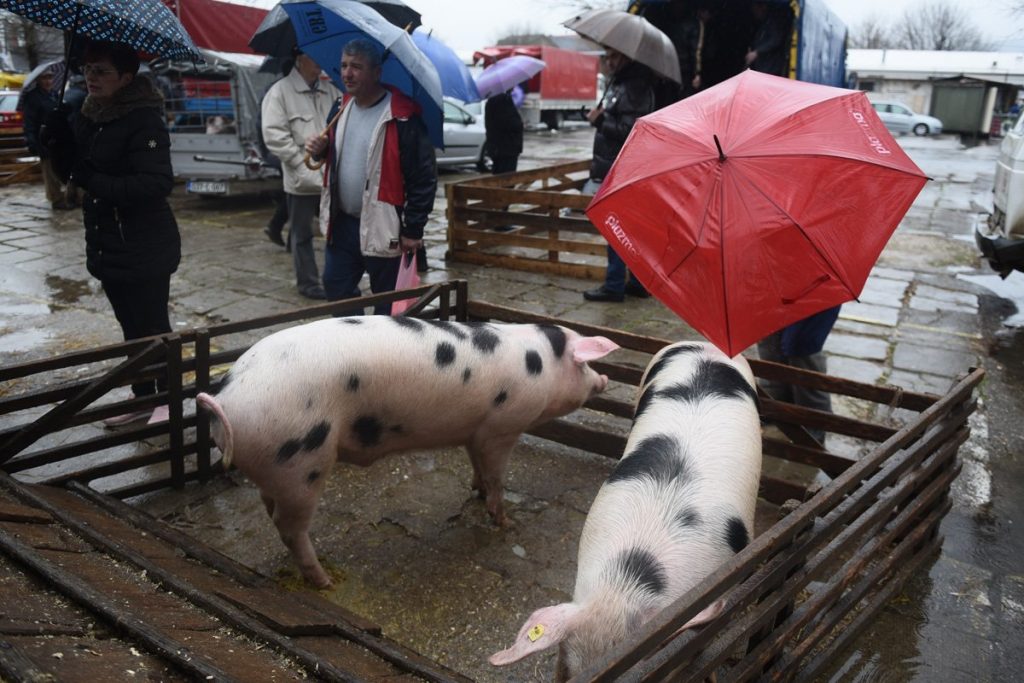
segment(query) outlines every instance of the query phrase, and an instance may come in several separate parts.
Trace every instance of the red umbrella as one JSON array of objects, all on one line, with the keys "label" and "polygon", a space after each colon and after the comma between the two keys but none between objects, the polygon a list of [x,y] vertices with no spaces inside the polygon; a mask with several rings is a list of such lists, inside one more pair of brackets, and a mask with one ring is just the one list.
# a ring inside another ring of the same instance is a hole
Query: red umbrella
[{"label": "red umbrella", "polygon": [[648,290],[730,357],[782,327],[859,296],[872,266],[927,179],[886,130],[863,93],[807,83],[747,71],[712,88],[638,120],[605,181],[586,211],[590,218]]}]

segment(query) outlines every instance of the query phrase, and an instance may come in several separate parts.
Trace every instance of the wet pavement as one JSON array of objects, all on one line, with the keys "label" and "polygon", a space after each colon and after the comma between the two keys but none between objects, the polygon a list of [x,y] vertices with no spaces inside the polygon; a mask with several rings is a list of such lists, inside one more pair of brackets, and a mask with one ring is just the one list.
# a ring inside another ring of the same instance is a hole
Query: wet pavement
[{"label": "wet pavement", "polygon": [[[899,141],[932,179],[881,256],[859,302],[846,305],[826,347],[830,375],[941,394],[970,366],[988,370],[969,442],[960,449],[965,468],[954,486],[953,509],[942,526],[946,538],[942,555],[914,578],[824,679],[836,681],[1017,681],[1024,657],[1024,434],[1024,275],[1016,273],[1003,282],[982,264],[973,245],[972,224],[990,201],[997,146],[962,147],[955,138],[923,139],[904,137]],[[589,504],[610,467],[608,460],[527,437],[515,451],[507,484],[512,529],[493,530],[480,504],[469,496],[470,467],[458,450],[423,452],[389,458],[369,468],[338,467],[332,477],[314,528],[315,543],[336,584],[330,597],[381,624],[391,637],[480,681],[550,680],[551,656],[501,670],[489,668],[485,655],[508,645],[530,610],[570,598],[574,576],[576,540]],[[77,212],[50,213],[39,186],[0,187],[0,363],[16,362],[119,341],[119,330],[101,289],[85,270],[80,217]],[[209,200],[176,195],[174,205],[183,235],[183,261],[171,285],[171,321],[180,329],[283,311],[308,304],[295,290],[289,255],[263,238],[262,229],[272,210],[269,200],[255,195]],[[696,339],[696,333],[656,300],[631,300],[624,304],[585,304],[580,295],[592,282],[445,262],[444,192],[441,188],[427,234],[430,269],[424,280],[468,279],[472,297],[564,318],[673,339]],[[139,504],[227,553],[297,588],[298,582],[252,486],[234,474],[211,485],[150,497]],[[583,127],[529,135],[520,169],[588,157],[592,133]],[[468,171],[443,173],[442,184],[473,177]],[[758,528],[774,523],[774,510],[761,509]]]}]

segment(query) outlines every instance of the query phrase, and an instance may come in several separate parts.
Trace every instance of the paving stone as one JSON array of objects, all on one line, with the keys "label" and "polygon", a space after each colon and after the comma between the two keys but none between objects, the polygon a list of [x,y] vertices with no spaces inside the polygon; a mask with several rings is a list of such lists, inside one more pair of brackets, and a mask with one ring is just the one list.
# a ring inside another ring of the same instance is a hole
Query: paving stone
[{"label": "paving stone", "polygon": [[833,331],[826,340],[824,350],[831,355],[840,355],[876,361],[884,361],[888,356],[889,344],[886,340],[847,334],[837,333]]},{"label": "paving stone", "polygon": [[915,372],[928,373],[945,377],[955,377],[969,367],[978,366],[978,359],[975,355],[953,350],[947,350],[900,341],[896,344],[893,356],[893,368]]},{"label": "paving stone", "polygon": [[972,310],[977,310],[977,296],[966,292],[952,290],[927,284],[918,284],[914,290],[914,296],[936,300],[970,308]]},{"label": "paving stone", "polygon": [[827,374],[869,384],[877,384],[885,374],[885,364],[841,356],[828,355],[828,361]]},{"label": "paving stone", "polygon": [[840,316],[845,319],[892,327],[896,326],[899,320],[900,312],[899,306],[886,306],[863,303],[850,302],[843,305]]}]

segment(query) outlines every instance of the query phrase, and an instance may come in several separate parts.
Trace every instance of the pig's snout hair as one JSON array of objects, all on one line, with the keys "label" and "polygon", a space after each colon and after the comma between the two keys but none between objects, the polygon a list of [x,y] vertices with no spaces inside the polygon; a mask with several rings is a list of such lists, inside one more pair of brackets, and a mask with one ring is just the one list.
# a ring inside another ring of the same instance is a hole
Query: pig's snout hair
[{"label": "pig's snout hair", "polygon": [[230,467],[233,449],[233,434],[230,423],[216,398],[204,392],[200,392],[196,397],[197,404],[211,416],[211,434],[222,453],[223,464],[225,468]]}]

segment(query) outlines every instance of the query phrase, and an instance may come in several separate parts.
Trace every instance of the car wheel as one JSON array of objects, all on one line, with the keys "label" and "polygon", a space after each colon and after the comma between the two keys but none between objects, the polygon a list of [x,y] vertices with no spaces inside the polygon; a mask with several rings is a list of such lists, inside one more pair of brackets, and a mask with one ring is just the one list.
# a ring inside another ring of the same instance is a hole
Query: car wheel
[{"label": "car wheel", "polygon": [[913,131],[917,136],[923,136],[927,135],[930,131],[928,125],[924,123],[919,123],[914,126]]}]

